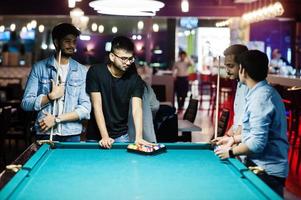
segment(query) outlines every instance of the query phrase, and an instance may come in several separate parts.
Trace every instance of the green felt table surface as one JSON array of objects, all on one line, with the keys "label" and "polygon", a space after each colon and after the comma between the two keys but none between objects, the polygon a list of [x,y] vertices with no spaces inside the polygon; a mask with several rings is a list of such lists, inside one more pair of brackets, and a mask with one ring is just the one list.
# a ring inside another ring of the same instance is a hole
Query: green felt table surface
[{"label": "green felt table surface", "polygon": [[0,192],[0,199],[118,199],[223,199],[251,199],[281,199],[275,193],[241,163],[235,159],[220,160],[213,152],[208,144],[166,144],[167,152],[156,155],[149,156],[130,153],[126,151],[127,144],[114,144],[112,149],[102,149],[95,143],[57,143],[53,149],[46,143],[38,150],[14,177]]}]

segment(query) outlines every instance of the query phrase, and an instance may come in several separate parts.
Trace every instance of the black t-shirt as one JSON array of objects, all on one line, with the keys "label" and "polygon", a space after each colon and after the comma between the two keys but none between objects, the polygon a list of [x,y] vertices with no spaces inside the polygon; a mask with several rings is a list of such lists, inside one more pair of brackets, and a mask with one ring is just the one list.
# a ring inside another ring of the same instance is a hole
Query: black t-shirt
[{"label": "black t-shirt", "polygon": [[[95,65],[91,66],[87,74],[86,85],[86,90],[89,95],[92,92],[100,92],[102,97],[102,107],[106,125],[108,133],[110,137],[115,138],[119,137],[127,133],[128,128],[127,124],[128,120],[129,105],[131,97],[137,97],[142,98],[143,92],[143,82],[138,74],[130,70],[125,73],[121,78],[116,78],[112,76],[108,69],[106,65]],[[91,118],[88,124],[87,133],[87,140],[97,140],[101,139],[101,136],[95,120],[94,111],[92,107]]]}]

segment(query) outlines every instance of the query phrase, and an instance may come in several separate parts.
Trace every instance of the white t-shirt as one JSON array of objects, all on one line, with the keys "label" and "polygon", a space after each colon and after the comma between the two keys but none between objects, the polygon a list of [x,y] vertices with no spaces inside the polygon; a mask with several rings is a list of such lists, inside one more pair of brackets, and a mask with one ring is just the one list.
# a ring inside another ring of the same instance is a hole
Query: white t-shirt
[{"label": "white t-shirt", "polygon": [[[61,64],[59,65],[57,61],[55,59],[55,65],[57,69],[58,77],[58,83],[64,86],[66,91],[66,82],[69,69],[69,62],[66,64],[65,65]],[[65,93],[64,91],[64,95],[60,98],[57,100],[56,105],[55,112],[53,113],[57,116],[60,115],[64,113],[64,107]],[[60,133],[61,128],[60,123],[55,130],[54,133],[58,135],[62,135]]]},{"label": "white t-shirt", "polygon": [[183,60],[179,60],[176,62],[175,63],[173,67],[173,72],[175,76],[180,77],[187,77],[189,74],[188,70],[189,66],[193,65],[193,61],[189,58],[187,57]]}]

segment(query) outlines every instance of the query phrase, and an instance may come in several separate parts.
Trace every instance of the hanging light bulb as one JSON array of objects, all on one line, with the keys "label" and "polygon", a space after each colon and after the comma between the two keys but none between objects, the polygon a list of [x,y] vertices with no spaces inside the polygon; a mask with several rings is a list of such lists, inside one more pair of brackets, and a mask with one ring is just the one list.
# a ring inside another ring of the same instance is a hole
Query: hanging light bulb
[{"label": "hanging light bulb", "polygon": [[21,29],[21,32],[26,32],[27,30],[27,29],[24,25]]},{"label": "hanging light bulb", "polygon": [[112,33],[117,33],[118,29],[116,26],[113,26],[112,29]]},{"label": "hanging light bulb", "polygon": [[4,24],[3,26],[2,24],[0,27],[0,32],[4,32],[5,28]]},{"label": "hanging light bulb", "polygon": [[10,29],[11,31],[15,31],[16,29],[16,23],[15,25],[14,23],[10,25]]},{"label": "hanging light bulb", "polygon": [[41,24],[41,25],[38,26],[38,29],[40,33],[44,32],[45,26]]},{"label": "hanging light bulb", "polygon": [[32,25],[29,21],[29,23],[27,23],[26,28],[27,26],[27,30],[32,30]]},{"label": "hanging light bulb", "polygon": [[68,7],[70,8],[74,8],[75,6],[76,1],[74,0],[68,0]]},{"label": "hanging light bulb", "polygon": [[188,0],[182,0],[181,3],[181,8],[182,12],[189,12],[189,4]]},{"label": "hanging light bulb", "polygon": [[34,30],[37,26],[37,21],[36,20],[32,20],[31,22],[31,26]]},{"label": "hanging light bulb", "polygon": [[159,25],[155,23],[154,25],[153,23],[153,30],[154,32],[158,32],[159,30]]},{"label": "hanging light bulb", "polygon": [[144,26],[144,22],[142,21],[138,21],[137,26],[139,30],[142,30]]},{"label": "hanging light bulb", "polygon": [[72,20],[72,24],[76,26],[78,28],[83,31],[84,30],[86,29],[89,21],[89,17],[85,16],[83,11],[79,8],[74,8],[74,9],[70,11],[70,16]]},{"label": "hanging light bulb", "polygon": [[104,31],[104,26],[103,25],[99,25],[98,27],[98,31],[99,33],[103,33]]},{"label": "hanging light bulb", "polygon": [[95,23],[92,23],[91,28],[93,32],[97,31],[98,27],[99,26]]}]

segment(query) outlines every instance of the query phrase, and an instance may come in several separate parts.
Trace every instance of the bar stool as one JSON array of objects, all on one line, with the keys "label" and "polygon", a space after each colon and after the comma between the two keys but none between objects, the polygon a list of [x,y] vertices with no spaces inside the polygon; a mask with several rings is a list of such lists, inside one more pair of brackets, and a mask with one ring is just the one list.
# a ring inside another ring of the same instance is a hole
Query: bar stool
[{"label": "bar stool", "polygon": [[223,105],[223,107],[226,107],[231,110],[232,106],[233,108],[235,94],[237,81],[235,81],[225,78],[221,78],[220,81],[220,90],[221,102]]},{"label": "bar stool", "polygon": [[228,125],[229,121],[230,114],[230,110],[229,110],[225,108],[223,108],[222,110],[221,108],[220,118],[219,116],[218,125],[217,136],[219,137],[224,136],[227,130]]},{"label": "bar stool", "polygon": [[[189,101],[189,104],[184,114],[183,119],[186,120],[190,121],[190,122],[194,123],[194,121],[195,121],[198,109],[198,104],[199,100],[198,99],[194,99],[191,94]],[[178,141],[189,142],[191,142],[192,136],[191,137],[191,132],[182,132],[182,136],[179,136]]]},{"label": "bar stool", "polygon": [[289,136],[291,135],[292,127],[291,128],[293,118],[292,113],[292,105],[291,100],[285,98],[287,97],[286,92],[284,86],[278,85],[273,85],[274,89],[275,88],[282,98],[282,102],[284,103],[286,111],[287,127],[287,131]]},{"label": "bar stool", "polygon": [[160,105],[160,107],[156,114],[154,121],[154,126],[157,142],[177,142],[178,138],[178,117],[176,113],[176,109],[174,107],[166,105]]},{"label": "bar stool", "polygon": [[287,125],[288,139],[290,142],[296,130],[296,124],[294,123],[298,122],[293,118],[296,117],[297,112],[296,111],[298,104],[297,106],[294,99],[295,93],[295,92],[287,90],[287,87],[286,87],[279,85],[274,85],[273,87],[276,89],[282,98],[282,100],[285,106],[286,111]]},{"label": "bar stool", "polygon": [[[291,151],[290,152],[289,159],[289,163],[292,168],[293,162],[294,159],[296,162],[296,175],[297,173],[298,175],[300,166],[301,158],[300,139],[300,135],[299,130],[300,126],[301,104],[300,106],[299,102],[301,98],[301,90],[295,90],[294,87],[290,88],[285,87],[283,86],[275,85],[274,87],[279,93],[280,94],[285,105],[286,111],[286,115],[288,123],[288,130],[287,128],[288,134],[288,140],[290,144]],[[295,153],[296,153],[297,157],[294,157]],[[298,150],[298,152],[295,152],[295,150]]]},{"label": "bar stool", "polygon": [[[214,76],[210,74],[200,74],[199,77],[200,81],[199,83],[200,101],[199,99],[200,105],[201,110],[203,107],[203,102],[207,101],[209,104],[208,113],[210,109],[210,105],[212,101],[212,99],[214,95],[214,88],[216,84],[216,80],[217,76]],[[208,98],[205,98],[206,97]]]},{"label": "bar stool", "polygon": [[[228,109],[230,112],[229,122],[232,122],[233,120],[233,112],[234,114],[233,107],[235,94],[236,90],[236,86],[237,82],[229,79],[221,78],[220,79],[220,92],[219,107],[222,107]],[[210,115],[213,119],[215,108],[216,110],[216,83],[213,87],[214,93],[213,91],[213,95],[211,98],[211,104],[210,102],[211,111]]]},{"label": "bar stool", "polygon": [[301,110],[301,106],[299,102],[301,98],[301,90],[296,90],[291,88],[287,88],[285,95],[291,102],[292,115],[291,126],[291,132],[289,136],[289,140],[291,145],[292,150],[291,148],[290,164],[292,164],[293,156],[295,154],[293,154],[295,150],[298,150],[297,155],[298,155],[296,161],[296,174],[298,174],[300,170],[299,171],[301,160],[301,150],[300,146],[301,140],[300,142],[301,137],[300,132],[300,122]]},{"label": "bar stool", "polygon": [[1,161],[2,159],[3,163],[6,163],[6,154],[7,154],[5,145],[5,141],[6,137],[5,138],[7,131],[8,131],[11,118],[11,111],[12,107],[10,106],[6,106],[1,108],[0,123],[0,128],[1,126],[0,133],[0,143],[1,157]]}]

